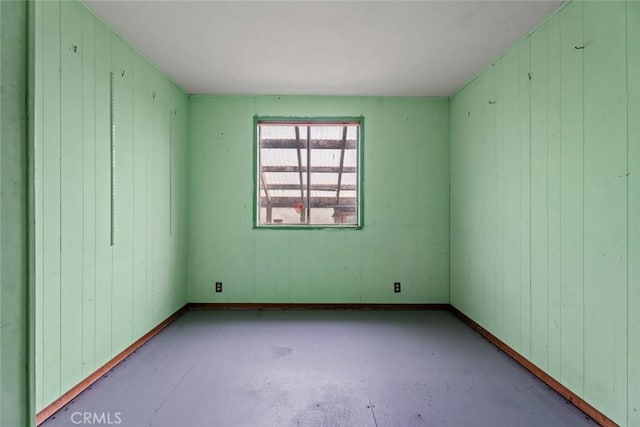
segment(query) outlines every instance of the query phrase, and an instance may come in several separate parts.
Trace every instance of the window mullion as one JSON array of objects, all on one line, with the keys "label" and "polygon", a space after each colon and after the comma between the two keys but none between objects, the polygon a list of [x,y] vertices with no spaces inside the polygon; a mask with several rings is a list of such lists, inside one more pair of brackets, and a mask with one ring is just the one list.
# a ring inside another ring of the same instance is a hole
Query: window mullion
[{"label": "window mullion", "polygon": [[310,180],[311,170],[311,128],[309,125],[307,128],[307,183],[306,216],[306,220],[307,224],[310,224],[311,196],[311,178]]},{"label": "window mullion", "polygon": [[[297,154],[299,175],[300,191],[301,202],[304,202],[304,191],[303,172],[302,165],[301,144],[299,131],[299,127],[295,125],[295,133],[297,149]],[[300,213],[300,222],[302,223],[306,222],[305,217],[308,217],[308,209],[303,209]]]},{"label": "window mullion", "polygon": [[[347,228],[353,226],[359,228],[360,173],[359,169],[361,160],[358,156],[359,120],[334,120],[325,118],[308,120],[294,119],[256,119],[257,127],[254,137],[257,144],[255,186],[257,190],[256,226],[271,228],[295,228],[304,229],[310,226],[329,227],[334,225]],[[348,136],[354,128],[357,133],[355,142]],[[312,206],[314,210],[314,219],[310,219]]]},{"label": "window mullion", "polygon": [[[340,156],[338,178],[336,196],[336,209],[334,209],[334,215],[338,215],[341,213],[340,204],[340,193],[342,182],[342,177],[343,173],[345,152],[346,146],[347,130],[347,126],[343,126],[342,142],[342,146]],[[336,219],[340,217],[335,216]]]}]

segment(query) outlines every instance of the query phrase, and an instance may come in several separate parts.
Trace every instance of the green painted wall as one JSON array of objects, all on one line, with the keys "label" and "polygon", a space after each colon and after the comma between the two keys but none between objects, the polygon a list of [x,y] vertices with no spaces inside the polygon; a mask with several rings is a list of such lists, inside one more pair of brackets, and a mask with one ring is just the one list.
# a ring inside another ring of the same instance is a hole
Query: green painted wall
[{"label": "green painted wall", "polygon": [[27,87],[28,30],[26,1],[1,1],[0,6],[0,86],[2,94],[0,98],[0,385],[0,426],[26,426],[33,423],[32,390],[29,368],[32,355],[30,344],[30,326],[28,296],[29,292],[27,219],[28,215],[28,204],[27,200],[28,180]]},{"label": "green painted wall", "polygon": [[[186,121],[188,98],[81,3],[74,1],[48,1],[35,3],[35,158],[36,308],[36,410],[46,406],[186,303]],[[111,241],[110,72],[113,72],[114,101],[114,246]]]},{"label": "green painted wall", "polygon": [[[214,97],[191,97],[189,120],[189,249],[188,262],[189,302],[300,302],[427,303],[448,302],[449,231],[449,193],[448,100],[421,98],[291,97]],[[364,230],[254,230],[252,221],[254,145],[253,115],[271,116],[365,116],[364,147],[365,185]],[[213,290],[215,280],[224,282],[224,292],[216,294]],[[391,289],[394,281],[402,282],[402,293],[394,294]]]},{"label": "green painted wall", "polygon": [[[572,2],[507,53],[449,101],[445,99],[342,97],[187,97],[78,1],[34,2],[35,95],[35,390],[36,410],[43,408],[186,302],[276,302],[451,303],[623,426],[640,425],[640,220],[640,104],[640,2]],[[363,230],[253,230],[253,116],[365,116],[365,226]],[[26,217],[26,193],[18,176],[26,177],[26,137],[15,139],[15,102],[5,95],[6,83],[24,80],[26,67],[15,61],[26,41],[19,2],[0,2],[1,104],[0,203],[0,319],[1,425],[22,425],[30,423],[26,302],[26,230],[15,224]],[[115,163],[114,243],[111,247],[110,71],[114,73]],[[214,281],[224,281],[224,293],[213,293]],[[403,293],[393,294],[392,282],[402,281]]]},{"label": "green painted wall", "polygon": [[451,303],[622,426],[640,425],[640,84],[640,2],[613,2],[575,2],[567,5],[478,76],[451,100]]}]

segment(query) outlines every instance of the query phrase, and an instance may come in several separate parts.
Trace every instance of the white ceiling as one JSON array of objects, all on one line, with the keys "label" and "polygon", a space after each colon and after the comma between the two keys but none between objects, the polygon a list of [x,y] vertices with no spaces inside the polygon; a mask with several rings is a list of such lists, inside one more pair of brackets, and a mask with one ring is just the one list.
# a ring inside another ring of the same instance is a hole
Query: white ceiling
[{"label": "white ceiling", "polygon": [[563,2],[558,0],[510,1],[293,1],[85,0],[89,6],[187,92],[194,94],[279,94],[414,96],[448,96],[463,85],[513,43],[533,29]]}]

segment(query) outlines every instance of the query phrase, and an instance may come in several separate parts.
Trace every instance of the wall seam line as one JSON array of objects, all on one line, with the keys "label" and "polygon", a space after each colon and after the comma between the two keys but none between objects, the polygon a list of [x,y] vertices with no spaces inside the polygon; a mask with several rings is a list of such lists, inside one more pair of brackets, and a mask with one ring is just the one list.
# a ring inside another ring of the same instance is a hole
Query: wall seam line
[{"label": "wall seam line", "polygon": [[628,6],[629,2],[625,1],[625,73],[627,118],[626,119],[626,318],[626,364],[625,415],[626,425],[629,425],[629,381],[630,339],[630,320],[629,269],[629,239],[630,235],[629,231],[630,227],[629,204],[629,169],[630,165],[629,160],[629,132],[630,104],[629,81],[629,32],[628,28],[629,18]]},{"label": "wall seam line", "polygon": [[[585,286],[585,212],[585,177],[586,163],[585,123],[585,106],[586,100],[585,69],[584,50],[582,50],[582,94],[583,98],[582,117],[582,308],[582,334],[583,338],[582,349],[582,394],[586,397],[586,392],[585,388],[586,382],[586,366],[585,347],[587,335],[585,333],[586,328],[585,315],[585,295],[586,291]],[[585,45],[584,34],[584,2],[581,6],[582,36],[582,44]]]},{"label": "wall seam line", "polygon": [[551,172],[550,171],[550,151],[551,149],[549,141],[549,106],[550,102],[549,89],[550,83],[549,62],[550,58],[549,47],[549,30],[545,31],[546,55],[546,65],[545,69],[546,77],[546,93],[545,114],[546,118],[545,123],[545,139],[546,157],[545,161],[546,175],[546,195],[545,199],[546,203],[546,277],[546,300],[547,310],[546,321],[547,325],[546,348],[546,368],[550,372],[549,358],[549,350],[551,341],[550,334],[550,319],[551,315],[550,292],[549,286],[550,278],[550,264],[549,260],[550,234],[550,205],[549,201],[550,197],[549,185]]},{"label": "wall seam line", "polygon": [[[532,80],[530,79],[527,87],[529,108],[528,107],[529,154],[528,158],[529,186],[529,355],[532,356],[533,350],[533,323],[532,319],[533,315],[532,304],[533,306],[532,283],[532,89]],[[532,75],[531,48],[531,43],[529,43],[529,60],[528,62],[530,75]]]},{"label": "wall seam line", "polygon": [[[93,211],[94,221],[94,269],[93,292],[94,303],[93,316],[93,321],[94,337],[97,336],[97,313],[97,278],[98,242],[96,230],[97,224],[97,196],[94,195],[94,207]],[[96,76],[98,70],[96,58],[95,54],[96,50],[96,41],[95,18],[92,14],[93,40],[94,91],[94,95],[98,93],[98,80]],[[94,187],[96,187],[97,181],[97,147],[96,143],[97,139],[97,113],[93,123],[94,137],[93,169],[94,179]],[[94,338],[93,347],[93,358],[92,369],[95,368],[96,360],[96,341]],[[94,96],[94,113],[98,110],[97,101],[98,97]]]},{"label": "wall seam line", "polygon": [[85,312],[85,297],[84,293],[85,273],[85,216],[84,212],[85,202],[85,146],[84,142],[85,134],[84,110],[85,112],[84,97],[85,82],[84,79],[84,18],[81,10],[80,16],[81,22],[80,29],[81,33],[80,37],[81,41],[80,48],[80,59],[82,81],[81,84],[81,96],[80,98],[82,111],[83,113],[81,131],[81,153],[82,159],[81,163],[82,185],[81,197],[82,215],[82,250],[81,263],[82,267],[81,280],[81,320],[80,356],[82,377],[84,377],[84,368],[85,364],[84,349],[84,340],[85,324],[84,320]]},{"label": "wall seam line", "polygon": [[[110,204],[111,216],[110,214],[111,240],[110,251],[111,255],[110,264],[110,317],[109,321],[110,329],[109,358],[113,357],[113,323],[114,319],[113,312],[113,295],[114,291],[113,287],[114,265],[114,243],[115,239],[113,222],[114,222],[113,202],[114,172],[113,160],[110,160],[110,166],[111,174],[110,183],[111,189]],[[109,52],[110,56],[109,60],[110,80],[111,81],[110,88],[111,109],[112,113],[111,118],[110,128],[111,142],[114,138],[114,121],[113,117],[114,103],[114,95],[115,89],[113,83],[115,81],[113,77],[113,34],[109,34]],[[110,145],[110,154],[113,159],[113,142]]]},{"label": "wall seam line", "polygon": [[131,55],[131,64],[132,94],[131,98],[132,112],[132,126],[131,130],[132,142],[132,198],[131,221],[132,226],[131,261],[132,266],[131,273],[132,278],[131,285],[131,339],[134,339],[135,335],[135,291],[134,293],[136,274],[135,276],[136,258],[136,220],[136,204],[137,200],[136,195],[135,173],[136,157],[136,111],[135,104],[136,98],[135,83],[136,77],[135,73],[136,69],[133,54]]},{"label": "wall seam line", "polygon": [[[58,176],[59,196],[58,200],[59,204],[59,222],[58,226],[59,234],[59,255],[58,259],[59,263],[59,278],[58,295],[59,299],[58,304],[59,315],[58,319],[58,330],[62,331],[62,255],[62,164],[62,52],[62,2],[58,1],[58,30],[59,34],[58,69],[58,90],[59,94],[58,105],[59,138],[58,142],[59,156],[59,167]],[[59,345],[58,350],[59,355],[58,366],[58,382],[57,386],[58,390],[57,394],[61,393],[62,369],[62,333],[58,338]]]},{"label": "wall seam line", "polygon": [[558,219],[559,231],[559,275],[558,279],[559,289],[558,296],[559,294],[559,333],[560,339],[559,354],[558,377],[562,380],[562,370],[563,362],[562,351],[563,347],[562,342],[562,317],[562,293],[563,283],[562,268],[563,238],[562,225],[563,221],[562,196],[562,184],[563,170],[562,165],[563,157],[562,118],[563,120],[562,110],[563,101],[562,92],[563,94],[562,85],[563,68],[562,53],[563,42],[562,19],[563,14],[561,11],[559,19],[559,32],[558,36],[559,50],[559,85],[558,90],[559,108],[558,135],[559,145],[558,149],[559,155],[559,179],[558,184],[559,206],[559,215]]}]

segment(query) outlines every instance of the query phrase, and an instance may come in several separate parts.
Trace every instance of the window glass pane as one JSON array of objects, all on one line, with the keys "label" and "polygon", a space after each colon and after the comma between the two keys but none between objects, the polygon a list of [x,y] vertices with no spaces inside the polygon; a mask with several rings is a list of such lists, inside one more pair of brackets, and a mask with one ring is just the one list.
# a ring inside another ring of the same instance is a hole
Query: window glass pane
[{"label": "window glass pane", "polygon": [[357,151],[354,149],[348,149],[350,150],[345,150],[344,157],[344,166],[356,166],[357,164]]},{"label": "window glass pane", "polygon": [[297,213],[294,208],[273,208],[272,224],[300,224],[300,214]]},{"label": "window glass pane", "polygon": [[335,223],[333,215],[334,215],[334,208],[316,208],[311,211],[311,221],[315,224],[329,225]]},{"label": "window glass pane", "polygon": [[311,151],[311,166],[331,166],[338,167],[340,163],[341,150],[323,149],[319,149]]},{"label": "window glass pane", "polygon": [[260,134],[262,141],[272,139],[284,139],[286,138],[291,139],[295,138],[295,130],[292,126],[274,125],[260,125]]},{"label": "window glass pane", "polygon": [[342,173],[341,185],[356,185],[357,183],[357,174],[353,173]]},{"label": "window glass pane", "polygon": [[311,173],[311,184],[333,184],[337,185],[338,179],[338,173]]},{"label": "window glass pane", "polygon": [[276,173],[264,172],[264,178],[265,182],[268,186],[274,184],[299,184],[299,173]]},{"label": "window glass pane", "polygon": [[302,194],[300,190],[270,190],[269,193],[270,197],[278,197],[297,198],[301,198],[303,193]]},{"label": "window glass pane", "polygon": [[338,140],[342,140],[342,132],[343,126],[327,125],[325,126],[315,126],[311,127],[311,138],[315,140],[332,140],[336,141]]},{"label": "window glass pane", "polygon": [[[338,224],[357,225],[358,165],[359,128],[358,124],[314,123],[287,123],[286,119],[282,122],[259,122],[258,135],[258,165],[259,169],[258,216],[257,220],[259,225],[333,225]],[[310,198],[306,197],[309,187],[311,191]],[[310,160],[310,168],[306,163]],[[311,149],[307,149],[308,143]]]},{"label": "window glass pane", "polygon": [[264,166],[298,166],[297,150],[295,149],[261,149],[261,164]]},{"label": "window glass pane", "polygon": [[354,140],[358,138],[358,127],[352,125],[348,127],[347,132],[347,139],[352,140]]},{"label": "window glass pane", "polygon": [[312,198],[316,197],[327,198],[335,198],[336,196],[336,191],[324,191],[312,190],[311,193]]},{"label": "window glass pane", "polygon": [[340,196],[342,198],[350,198],[354,199],[357,197],[357,193],[356,191],[342,190],[341,189]]}]

